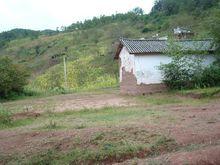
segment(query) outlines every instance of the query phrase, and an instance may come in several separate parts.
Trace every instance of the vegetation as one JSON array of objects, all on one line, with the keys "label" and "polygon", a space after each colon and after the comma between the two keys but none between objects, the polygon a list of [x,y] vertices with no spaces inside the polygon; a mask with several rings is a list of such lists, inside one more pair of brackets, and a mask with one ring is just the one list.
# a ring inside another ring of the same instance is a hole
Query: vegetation
[{"label": "vegetation", "polygon": [[8,126],[10,126],[12,123],[11,113],[5,109],[1,104],[0,106],[0,128]]},{"label": "vegetation", "polygon": [[[154,157],[163,154],[172,153],[187,146],[180,146],[172,137],[182,139],[182,131],[194,129],[199,129],[204,130],[203,135],[211,136],[210,133],[203,129],[206,121],[211,129],[207,129],[214,133],[218,125],[211,125],[218,122],[218,112],[207,115],[203,113],[209,114],[209,109],[213,110],[211,105],[215,105],[220,96],[214,99],[214,93],[219,92],[219,88],[211,88],[194,91],[184,91],[186,96],[190,92],[211,94],[206,98],[196,99],[189,97],[181,97],[179,93],[162,93],[149,96],[133,97],[123,97],[113,93],[109,94],[104,93],[100,94],[94,92],[90,93],[73,94],[22,100],[4,103],[0,112],[1,143],[4,144],[4,148],[9,148],[2,151],[0,156],[2,164],[101,164],[121,162],[129,159]],[[125,105],[125,101],[129,102],[128,107],[119,107],[120,103],[114,107],[106,107],[94,108],[94,102],[103,102],[102,106],[117,96],[123,105]],[[191,113],[196,114],[197,125],[194,124],[194,117],[189,115]],[[83,103],[87,103],[88,108],[83,107]],[[180,132],[179,136],[174,136],[176,132]],[[189,132],[187,137],[191,138],[191,132]],[[209,138],[206,144],[210,145]],[[75,108],[70,106],[75,103]],[[193,128],[187,126],[193,124]],[[211,146],[215,144],[213,139]],[[30,104],[32,107],[25,107]],[[81,100],[81,104],[76,104]],[[177,123],[180,127],[175,127]],[[105,97],[108,98],[106,102]],[[199,113],[204,115],[197,115]],[[192,139],[194,143],[194,137]]]},{"label": "vegetation", "polygon": [[[196,33],[195,38],[207,38],[214,37],[219,44],[219,32],[218,34],[219,24],[219,0],[185,0],[181,1],[167,0],[157,0],[150,14],[144,14],[144,11],[138,7],[124,14],[114,14],[110,16],[106,16],[94,17],[93,19],[75,23],[69,26],[62,28],[62,31],[53,31],[49,30],[39,31],[34,31],[22,29],[16,29],[6,32],[0,33],[0,44],[2,48],[0,50],[0,55],[7,55],[13,58],[15,62],[20,63],[28,67],[31,73],[30,82],[26,88],[31,91],[44,92],[52,92],[65,93],[68,91],[73,91],[86,90],[118,86],[118,68],[117,63],[113,59],[113,55],[115,51],[119,37],[136,38],[150,38],[158,33],[160,37],[166,35],[172,36],[172,28],[179,26],[189,28]],[[62,56],[67,55],[67,79],[68,89],[64,89],[64,77]]]},{"label": "vegetation", "polygon": [[218,5],[219,0],[183,0],[179,1],[171,0],[157,0],[152,10],[152,14],[159,14],[157,13],[168,15],[172,15],[177,14],[181,12],[185,12],[192,13],[199,15],[200,14],[206,10],[212,7],[214,7]]},{"label": "vegetation", "polygon": [[198,52],[196,58],[189,53],[184,52],[176,45],[171,43],[167,54],[169,54],[173,60],[168,64],[161,64],[159,68],[162,72],[164,77],[163,78],[163,82],[171,89],[186,89],[199,88],[210,87],[219,86],[220,78],[219,74],[220,72],[220,67],[219,60],[216,60],[213,64],[206,66],[203,65],[206,52]]},{"label": "vegetation", "polygon": [[7,98],[11,95],[22,93],[25,85],[27,84],[27,79],[29,75],[26,68],[23,66],[18,64],[14,64],[12,60],[7,57],[1,57],[0,60],[0,73],[1,77],[0,82],[0,98]]},{"label": "vegetation", "polygon": [[33,40],[37,38],[41,35],[50,35],[57,34],[57,32],[52,30],[36,31],[31,30],[27,29],[13,29],[13,30],[0,33],[0,48],[6,47],[9,42],[16,39],[29,38],[31,38]]}]

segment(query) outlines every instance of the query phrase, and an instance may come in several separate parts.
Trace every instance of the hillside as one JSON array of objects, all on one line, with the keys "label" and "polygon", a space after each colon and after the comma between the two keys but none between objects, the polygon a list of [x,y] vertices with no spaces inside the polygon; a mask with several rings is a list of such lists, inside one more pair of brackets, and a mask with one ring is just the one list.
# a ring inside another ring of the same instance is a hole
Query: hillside
[{"label": "hillside", "polygon": [[93,89],[97,88],[117,86],[118,82],[118,71],[117,62],[113,61],[113,56],[117,43],[119,37],[134,38],[150,38],[155,34],[172,36],[172,28],[179,26],[189,28],[196,33],[195,38],[208,38],[212,37],[209,30],[208,23],[215,14],[219,12],[219,0],[186,0],[180,2],[173,0],[158,0],[155,4],[150,14],[144,14],[142,9],[137,8],[124,14],[117,14],[110,16],[95,17],[91,20],[76,23],[64,28],[61,32],[53,31],[45,31],[41,32],[28,30],[14,30],[0,34],[1,45],[0,56],[6,55],[12,57],[16,62],[24,64],[28,67],[32,75],[28,88],[36,90],[58,90],[64,88],[62,59],[61,54],[66,53],[67,57],[68,88],[73,90],[84,89]]}]

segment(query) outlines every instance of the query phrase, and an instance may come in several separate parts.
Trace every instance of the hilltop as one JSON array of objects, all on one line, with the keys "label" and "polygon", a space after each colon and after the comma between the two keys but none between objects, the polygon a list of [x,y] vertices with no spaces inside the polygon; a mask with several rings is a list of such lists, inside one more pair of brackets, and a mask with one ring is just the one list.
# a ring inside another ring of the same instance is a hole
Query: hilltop
[{"label": "hilltop", "polygon": [[219,0],[185,0],[181,1],[169,0],[160,0],[155,3],[150,14],[145,14],[141,8],[136,8],[124,14],[116,14],[109,16],[105,16],[95,17],[91,20],[86,20],[83,22],[78,22],[63,28],[62,31],[53,31],[49,30],[41,31],[36,31],[21,29],[17,29],[0,34],[0,43],[1,47],[0,52],[1,56],[6,55],[12,57],[15,62],[25,64],[29,69],[32,76],[28,88],[36,90],[58,90],[62,89],[64,85],[63,80],[63,68],[61,55],[65,53],[67,55],[68,83],[68,87],[73,90],[84,89],[93,89],[97,88],[117,86],[118,82],[118,71],[117,62],[113,61],[113,56],[119,37],[134,38],[150,38],[158,33],[161,36],[172,36],[172,29],[178,26],[188,28],[196,33],[195,38],[208,38],[212,37],[211,33],[208,29],[209,22],[219,10]]}]

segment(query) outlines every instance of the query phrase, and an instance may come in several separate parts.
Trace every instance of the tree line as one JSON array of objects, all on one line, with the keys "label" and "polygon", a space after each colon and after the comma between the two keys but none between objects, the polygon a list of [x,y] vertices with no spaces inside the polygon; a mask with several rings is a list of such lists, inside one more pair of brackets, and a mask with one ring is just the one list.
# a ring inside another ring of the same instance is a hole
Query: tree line
[{"label": "tree line", "polygon": [[180,13],[178,12],[183,12],[194,13],[196,12],[197,14],[202,12],[205,10],[215,6],[218,5],[219,1],[220,0],[157,0],[154,5],[151,12],[153,14],[157,13],[161,13],[165,15],[172,15]]}]

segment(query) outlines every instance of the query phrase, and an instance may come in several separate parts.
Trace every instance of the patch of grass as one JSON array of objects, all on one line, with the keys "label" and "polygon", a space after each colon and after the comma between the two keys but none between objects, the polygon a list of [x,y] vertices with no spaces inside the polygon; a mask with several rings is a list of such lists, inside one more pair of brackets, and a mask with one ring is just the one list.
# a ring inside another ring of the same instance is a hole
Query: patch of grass
[{"label": "patch of grass", "polygon": [[174,95],[167,93],[163,93],[161,94],[156,94],[144,96],[138,96],[137,99],[144,102],[145,103],[149,104],[150,105],[160,105],[175,104],[182,103],[183,101],[182,99],[174,96]]},{"label": "patch of grass", "polygon": [[171,151],[176,149],[177,148],[177,144],[174,139],[168,138],[165,136],[159,136],[154,143],[150,146],[151,154],[154,155],[159,155],[159,153],[166,151]]},{"label": "patch of grass", "polygon": [[177,93],[181,93],[179,94],[189,96],[191,95],[199,98],[211,98],[219,95],[220,93],[220,87],[213,87],[211,88],[202,88],[198,89],[186,90],[182,90]]},{"label": "patch of grass", "polygon": [[155,118],[158,118],[167,114],[167,112],[163,111],[161,111],[149,110],[143,107],[103,107],[105,108],[97,109],[86,109],[79,111],[71,111],[59,113],[54,113],[54,118],[59,121],[62,121],[62,124],[66,125],[68,127],[75,127],[80,121],[81,125],[85,125],[88,127],[96,126],[105,125],[109,126],[117,124],[120,125],[126,125],[127,123],[136,122],[141,119],[146,123],[153,122]]},{"label": "patch of grass", "polygon": [[24,164],[30,165],[28,164],[37,165],[53,165],[56,159],[57,159],[61,158],[61,154],[60,156],[57,151],[53,150],[49,150],[45,151],[39,154],[33,156],[33,158],[32,156],[30,160],[28,159],[26,159],[26,160],[21,163]]},{"label": "patch of grass", "polygon": [[43,129],[50,130],[54,130],[64,128],[63,126],[58,125],[57,121],[56,121],[52,119],[50,119],[48,123],[47,123],[41,128]]},{"label": "patch of grass", "polygon": [[82,124],[74,126],[75,129],[82,129],[86,128],[86,125]]},{"label": "patch of grass", "polygon": [[[33,155],[30,157],[21,157],[19,161],[21,165],[22,164],[84,164],[104,164],[109,163],[120,162],[128,159],[137,158],[141,158],[149,156],[158,154],[161,152],[165,152],[173,149],[175,143],[173,140],[163,136],[162,135],[150,134],[146,131],[138,128],[129,127],[127,128],[121,128],[109,131],[101,132],[97,132],[91,135],[90,135],[89,139],[83,140],[78,137],[74,140],[73,148],[67,152],[63,152],[56,148]],[[7,160],[12,162],[16,159]]]},{"label": "patch of grass", "polygon": [[105,134],[102,132],[100,133],[96,133],[92,138],[90,141],[92,144],[96,144],[97,145],[100,140],[103,140]]},{"label": "patch of grass", "polygon": [[12,124],[12,116],[10,112],[2,106],[0,104],[0,128],[3,127],[11,126]]},{"label": "patch of grass", "polygon": [[29,118],[24,119],[20,119],[14,120],[12,116],[12,113],[7,109],[0,105],[0,129],[14,128],[17,127],[28,125],[32,123],[33,121],[33,119]]}]

